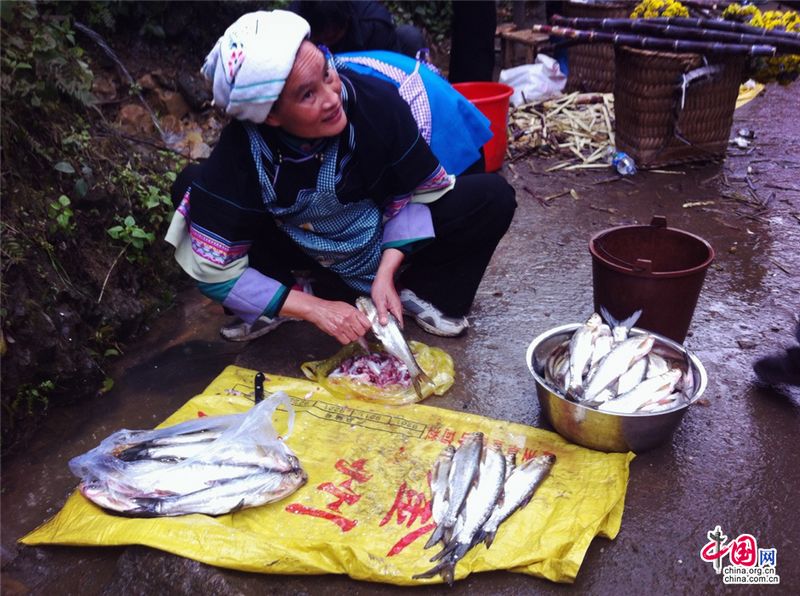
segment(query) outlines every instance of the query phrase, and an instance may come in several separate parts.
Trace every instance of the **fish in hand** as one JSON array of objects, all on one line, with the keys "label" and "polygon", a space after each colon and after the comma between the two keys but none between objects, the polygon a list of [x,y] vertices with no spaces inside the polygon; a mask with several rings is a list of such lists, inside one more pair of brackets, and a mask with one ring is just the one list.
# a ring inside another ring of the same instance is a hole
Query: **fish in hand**
[{"label": "fish in hand", "polygon": [[373,333],[388,352],[403,362],[408,369],[415,391],[419,397],[423,398],[421,383],[433,384],[431,380],[418,364],[410,347],[403,335],[397,320],[391,313],[387,313],[388,321],[385,326],[380,323],[377,309],[370,297],[362,296],[356,299],[356,306],[370,321]]}]

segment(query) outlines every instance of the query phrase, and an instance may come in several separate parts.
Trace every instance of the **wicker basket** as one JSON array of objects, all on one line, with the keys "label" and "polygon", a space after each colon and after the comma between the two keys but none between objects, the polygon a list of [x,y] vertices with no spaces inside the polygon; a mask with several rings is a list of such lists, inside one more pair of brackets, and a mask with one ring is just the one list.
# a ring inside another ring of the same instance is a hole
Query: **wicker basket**
[{"label": "wicker basket", "polygon": [[[616,46],[616,73],[614,91],[616,148],[631,155],[638,167],[645,168],[723,158],[726,151],[737,97],[745,66],[745,56],[708,56],[706,63],[700,54],[659,52],[622,46]],[[680,91],[683,74],[706,65],[721,68],[709,77],[695,81],[686,87],[685,94]],[[681,109],[682,94],[684,102]]]},{"label": "wicker basket", "polygon": [[[566,92],[598,92],[609,93],[613,91],[615,67],[614,58],[614,44],[596,43],[575,45],[568,48],[567,52],[568,62],[568,77],[566,87]],[[628,18],[636,5],[635,1],[617,1],[590,4],[577,2],[567,2],[564,7],[564,16],[569,17],[612,18]]]}]

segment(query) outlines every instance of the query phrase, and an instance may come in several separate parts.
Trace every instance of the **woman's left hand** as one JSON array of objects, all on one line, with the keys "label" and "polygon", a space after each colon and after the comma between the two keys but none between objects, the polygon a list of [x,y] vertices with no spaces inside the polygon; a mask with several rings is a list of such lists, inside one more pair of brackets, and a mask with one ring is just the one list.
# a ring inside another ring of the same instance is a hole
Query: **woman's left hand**
[{"label": "woman's left hand", "polygon": [[384,252],[371,289],[371,296],[378,313],[379,321],[383,326],[389,322],[387,313],[391,312],[397,320],[401,328],[403,327],[402,305],[394,281],[394,277],[404,257],[403,253],[396,249],[388,249]]},{"label": "woman's left hand", "polygon": [[402,307],[398,293],[391,279],[379,283],[377,277],[372,286],[371,293],[372,299],[376,307],[381,325],[385,325],[389,322],[387,312],[391,312],[398,321],[401,328],[403,327]]}]

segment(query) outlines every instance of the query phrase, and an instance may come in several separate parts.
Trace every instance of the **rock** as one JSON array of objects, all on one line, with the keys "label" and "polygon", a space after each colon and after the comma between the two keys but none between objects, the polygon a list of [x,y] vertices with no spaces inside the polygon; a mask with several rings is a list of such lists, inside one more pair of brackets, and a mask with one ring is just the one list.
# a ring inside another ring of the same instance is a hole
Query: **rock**
[{"label": "rock", "polygon": [[190,112],[190,107],[183,98],[181,94],[173,91],[159,89],[156,91],[160,104],[164,107],[164,112],[179,119],[183,117]]},{"label": "rock", "polygon": [[186,72],[181,72],[178,76],[177,83],[178,89],[189,105],[196,111],[203,110],[211,105],[212,96],[205,81]]},{"label": "rock", "polygon": [[109,78],[102,75],[96,75],[92,84],[92,93],[102,102],[111,101],[117,98],[117,88],[115,83]]},{"label": "rock", "polygon": [[181,134],[183,130],[183,126],[179,118],[171,114],[168,114],[159,120],[162,128],[165,132],[171,133],[177,135]]},{"label": "rock", "polygon": [[211,149],[208,145],[203,142],[197,144],[192,146],[190,153],[190,157],[196,160],[201,159],[205,159],[209,157],[211,153]]},{"label": "rock", "polygon": [[151,73],[146,74],[141,76],[137,81],[137,83],[143,90],[154,91],[158,90],[159,86]]},{"label": "rock", "polygon": [[154,70],[151,74],[154,80],[155,80],[159,87],[172,91],[176,91],[178,90],[173,78],[167,75],[161,70]]},{"label": "rock", "polygon": [[127,104],[120,109],[119,116],[119,122],[123,130],[131,134],[139,134],[143,133],[150,134],[154,131],[154,126],[152,118],[149,112],[142,106],[138,104]]}]

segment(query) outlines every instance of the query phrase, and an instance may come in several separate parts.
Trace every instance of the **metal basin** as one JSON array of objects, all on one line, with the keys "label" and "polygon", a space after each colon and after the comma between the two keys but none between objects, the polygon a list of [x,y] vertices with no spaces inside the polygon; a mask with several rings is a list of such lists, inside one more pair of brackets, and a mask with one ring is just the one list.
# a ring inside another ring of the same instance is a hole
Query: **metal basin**
[{"label": "metal basin", "polygon": [[688,407],[701,397],[707,385],[706,371],[698,358],[680,344],[663,336],[636,327],[631,330],[632,335],[650,333],[663,351],[674,352],[675,359],[687,361],[694,378],[694,390],[687,404],[672,410],[654,413],[620,414],[600,411],[568,400],[555,388],[546,383],[543,372],[546,359],[557,346],[571,335],[581,325],[576,323],[556,327],[536,337],[529,346],[526,357],[529,369],[534,377],[540,405],[548,421],[560,435],[573,442],[586,447],[607,452],[642,452],[667,442],[679,424]]}]

